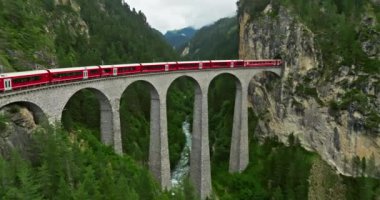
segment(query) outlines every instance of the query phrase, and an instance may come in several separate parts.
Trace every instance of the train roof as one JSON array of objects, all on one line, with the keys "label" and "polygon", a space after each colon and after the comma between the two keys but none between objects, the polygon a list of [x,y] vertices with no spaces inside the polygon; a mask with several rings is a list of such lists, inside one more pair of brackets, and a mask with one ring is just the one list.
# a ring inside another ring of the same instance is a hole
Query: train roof
[{"label": "train roof", "polygon": [[202,60],[198,61],[180,61],[177,63],[207,63],[211,61],[212,62],[226,62],[239,61],[243,62],[245,60]]},{"label": "train roof", "polygon": [[160,65],[172,64],[176,64],[176,62],[156,62],[152,63],[141,63],[141,65],[145,66]]},{"label": "train roof", "polygon": [[132,64],[123,64],[109,65],[101,65],[100,67],[108,68],[117,67],[133,67],[141,65],[138,63],[134,63]]},{"label": "train roof", "polygon": [[212,63],[217,62],[231,62],[235,60],[211,60],[211,62],[214,62]]},{"label": "train roof", "polygon": [[243,61],[250,62],[260,62],[275,61],[279,61],[282,59],[263,59],[259,60],[245,60]]},{"label": "train roof", "polygon": [[65,68],[61,68],[49,69],[50,72],[61,72],[74,71],[85,70],[85,69],[89,70],[94,69],[98,69],[98,66],[88,66],[84,67],[77,67]]},{"label": "train roof", "polygon": [[35,70],[33,71],[28,71],[16,72],[6,73],[2,73],[0,74],[0,78],[12,77],[19,76],[21,76],[36,75],[48,73],[47,70]]},{"label": "train roof", "polygon": [[[184,64],[197,63],[204,62],[202,61],[180,61],[176,63],[180,64]],[[208,62],[210,61],[205,61]]]}]

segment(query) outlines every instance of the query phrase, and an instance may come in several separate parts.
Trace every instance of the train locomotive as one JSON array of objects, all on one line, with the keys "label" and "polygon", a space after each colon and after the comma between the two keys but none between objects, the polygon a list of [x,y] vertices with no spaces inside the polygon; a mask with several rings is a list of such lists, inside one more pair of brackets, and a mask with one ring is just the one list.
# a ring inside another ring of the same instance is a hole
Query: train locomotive
[{"label": "train locomotive", "polygon": [[123,64],[113,65],[106,65],[82,67],[62,68],[19,72],[5,73],[0,74],[0,93],[16,90],[45,85],[55,84],[92,79],[119,76],[125,76],[133,74],[146,73],[155,73],[184,70],[202,70],[224,68],[238,68],[261,67],[279,67],[283,64],[281,60],[214,60],[210,61],[192,61],[172,62],[150,63]]}]

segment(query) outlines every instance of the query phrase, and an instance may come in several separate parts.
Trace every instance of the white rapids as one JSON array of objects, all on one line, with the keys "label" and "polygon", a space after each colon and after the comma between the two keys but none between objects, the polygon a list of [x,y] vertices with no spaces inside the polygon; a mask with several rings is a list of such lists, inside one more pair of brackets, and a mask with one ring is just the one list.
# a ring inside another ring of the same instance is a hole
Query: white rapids
[{"label": "white rapids", "polygon": [[190,124],[187,120],[182,123],[182,127],[183,133],[184,133],[186,138],[186,142],[184,147],[181,153],[180,159],[176,166],[175,166],[174,170],[171,175],[171,181],[172,187],[178,187],[185,177],[188,175],[189,171],[189,162],[191,147],[191,137],[190,128]]}]

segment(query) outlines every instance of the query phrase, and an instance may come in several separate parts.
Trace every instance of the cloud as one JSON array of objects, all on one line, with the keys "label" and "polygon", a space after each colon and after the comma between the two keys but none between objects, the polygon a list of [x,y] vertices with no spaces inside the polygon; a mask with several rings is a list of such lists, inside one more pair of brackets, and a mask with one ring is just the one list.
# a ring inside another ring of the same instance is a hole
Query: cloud
[{"label": "cloud", "polygon": [[178,29],[190,26],[197,28],[207,25],[223,17],[232,16],[236,13],[236,0],[124,0],[131,8],[135,8],[137,11],[141,10],[145,15],[149,24],[153,27],[164,33],[168,30]]}]

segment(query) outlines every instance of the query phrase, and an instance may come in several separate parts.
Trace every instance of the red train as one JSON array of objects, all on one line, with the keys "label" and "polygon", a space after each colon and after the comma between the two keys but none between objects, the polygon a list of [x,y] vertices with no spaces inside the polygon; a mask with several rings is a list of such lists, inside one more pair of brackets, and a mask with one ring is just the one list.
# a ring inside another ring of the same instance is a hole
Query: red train
[{"label": "red train", "polygon": [[114,76],[121,76],[140,73],[148,73],[172,71],[183,70],[202,70],[222,68],[232,68],[255,67],[279,67],[283,64],[281,60],[215,60],[213,61],[195,61],[173,62],[150,63],[132,64],[107,65],[67,68],[62,68],[43,70],[8,73],[0,74],[0,92],[3,92],[49,84],[56,84],[64,82],[78,81],[82,80]]}]

